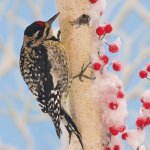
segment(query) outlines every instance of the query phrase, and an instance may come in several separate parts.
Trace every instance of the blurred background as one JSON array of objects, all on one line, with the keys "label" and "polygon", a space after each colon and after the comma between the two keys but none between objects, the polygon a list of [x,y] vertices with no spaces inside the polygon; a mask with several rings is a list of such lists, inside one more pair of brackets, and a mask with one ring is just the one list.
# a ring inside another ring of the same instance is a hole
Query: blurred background
[{"label": "blurred background", "polygon": [[[61,141],[57,139],[53,125],[50,119],[40,111],[38,104],[28,89],[21,76],[19,68],[19,57],[22,44],[24,28],[36,20],[47,20],[57,12],[56,7],[55,0],[0,0],[0,150],[61,150],[62,145]],[[107,37],[108,41],[113,41],[116,37],[120,37],[122,41],[122,48],[118,54],[110,56],[111,60],[118,59],[122,61],[124,65],[124,69],[119,75],[124,84],[126,93],[126,98],[128,105],[129,115],[127,119],[127,124],[129,129],[135,129],[135,121],[139,112],[140,104],[139,98],[145,89],[150,89],[150,81],[146,80],[142,80],[138,77],[138,73],[150,60],[150,0],[114,0],[116,1],[107,0],[107,7],[101,19],[102,24],[107,21],[112,23],[114,27],[114,31],[111,37]],[[147,128],[146,138],[145,143],[147,147],[147,150],[150,150],[150,128]],[[54,25],[54,30],[58,30],[57,22]],[[124,150],[130,150],[130,148],[126,145]]]}]

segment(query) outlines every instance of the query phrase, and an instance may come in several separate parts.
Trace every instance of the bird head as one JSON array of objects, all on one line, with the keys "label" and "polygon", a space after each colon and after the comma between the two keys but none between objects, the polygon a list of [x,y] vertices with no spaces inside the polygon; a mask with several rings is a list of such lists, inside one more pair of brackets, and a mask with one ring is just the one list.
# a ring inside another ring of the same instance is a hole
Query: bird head
[{"label": "bird head", "polygon": [[34,22],[25,29],[24,34],[24,44],[28,47],[40,44],[42,44],[40,43],[48,37],[51,37],[52,35],[51,28],[52,24],[57,17],[58,17],[59,13],[58,13],[55,15],[47,21],[46,22],[42,21],[36,21]]}]

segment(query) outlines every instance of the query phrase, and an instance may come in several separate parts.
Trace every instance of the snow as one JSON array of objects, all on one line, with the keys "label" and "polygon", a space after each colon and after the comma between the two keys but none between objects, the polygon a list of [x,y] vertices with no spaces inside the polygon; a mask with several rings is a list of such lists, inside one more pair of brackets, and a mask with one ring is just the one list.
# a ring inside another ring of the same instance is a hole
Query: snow
[{"label": "snow", "polygon": [[133,150],[137,150],[139,146],[140,147],[144,142],[145,136],[145,130],[138,130],[134,129],[136,130],[129,130],[125,131],[128,135],[127,139],[126,139],[128,143],[133,149]]},{"label": "snow", "polygon": [[142,98],[145,103],[146,102],[150,102],[150,90],[147,90],[143,93]]}]

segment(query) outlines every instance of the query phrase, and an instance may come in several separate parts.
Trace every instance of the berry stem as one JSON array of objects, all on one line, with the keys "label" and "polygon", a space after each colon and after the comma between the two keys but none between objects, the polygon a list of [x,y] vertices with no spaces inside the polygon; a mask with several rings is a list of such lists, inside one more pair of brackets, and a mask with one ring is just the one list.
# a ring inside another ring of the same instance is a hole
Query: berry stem
[{"label": "berry stem", "polygon": [[103,40],[104,36],[105,38],[106,32],[102,37],[102,38],[99,39],[102,40]]},{"label": "berry stem", "polygon": [[109,67],[113,64],[111,63],[110,63],[107,68],[108,71]]},{"label": "berry stem", "polygon": [[109,45],[105,40],[105,45],[106,43],[109,47],[110,43]]}]

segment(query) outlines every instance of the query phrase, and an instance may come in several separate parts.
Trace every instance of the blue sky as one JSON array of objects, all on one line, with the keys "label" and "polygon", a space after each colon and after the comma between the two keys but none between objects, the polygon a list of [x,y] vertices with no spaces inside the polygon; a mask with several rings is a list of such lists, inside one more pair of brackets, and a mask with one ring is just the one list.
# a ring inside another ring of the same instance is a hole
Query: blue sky
[{"label": "blue sky", "polygon": [[[45,0],[43,4],[43,8],[38,15],[34,14],[32,2],[38,11],[41,0],[33,0],[29,4],[27,0],[13,0],[0,0],[0,10],[4,10],[0,12],[0,43],[3,43],[4,48],[0,48],[0,60],[1,64],[5,65],[7,61],[10,61],[5,50],[10,42],[10,38],[13,43],[10,50],[14,55],[15,62],[10,69],[9,67],[4,76],[0,76],[0,112],[3,111],[0,114],[0,143],[2,143],[16,147],[19,150],[26,150],[28,147],[28,138],[24,137],[24,134],[20,132],[17,121],[21,123],[23,118],[25,118],[25,112],[29,110],[28,114],[28,118],[25,128],[31,135],[31,139],[36,150],[42,150],[40,149],[48,150],[50,149],[57,150],[59,144],[61,144],[61,141],[59,141],[55,133],[54,127],[49,118],[41,119],[43,115],[38,108],[38,105],[22,79],[19,69],[19,61],[20,49],[22,45],[23,34],[25,27],[36,20],[47,20],[53,15],[57,12],[54,0]],[[146,34],[150,34],[149,30],[150,26],[146,24],[135,10],[132,10],[119,27],[118,32],[115,32],[112,37],[107,37],[110,41],[114,39],[118,36],[119,32],[131,36],[131,37],[137,35],[132,45],[133,51],[129,60],[131,61],[135,59],[135,52],[137,56],[141,50],[139,44],[140,46],[141,41],[145,46],[150,47],[149,42],[150,40],[142,41],[142,36],[149,36]],[[107,13],[107,9],[111,8],[111,6],[107,6],[106,13],[102,20],[110,21],[111,22],[115,22],[115,19],[120,11],[121,11],[125,1],[119,0],[115,3],[117,3],[109,13]],[[143,63],[138,65],[135,70],[135,74],[131,78],[130,83],[124,88],[127,92],[134,88],[139,81],[139,79],[137,75],[140,68],[144,66],[149,60],[149,58],[141,62]],[[133,111],[137,114],[139,111],[140,104],[137,97],[135,97],[135,100],[130,101],[128,104],[129,113]],[[127,119],[129,128],[134,128],[135,116],[131,115]],[[150,0],[141,0],[141,2],[146,9],[150,10]],[[123,47],[121,52],[117,55],[118,59],[120,57],[124,60],[124,50]],[[142,26],[142,31],[140,34],[136,35],[137,30]],[[126,46],[125,45],[126,41],[122,41],[123,43],[122,47]],[[53,28],[58,28],[56,22]],[[123,76],[119,73],[120,78]],[[112,61],[115,56],[112,56]],[[131,149],[126,147],[125,149]],[[148,85],[147,88],[150,88]],[[147,132],[150,134],[150,131]],[[16,119],[12,118],[15,117]]]}]

